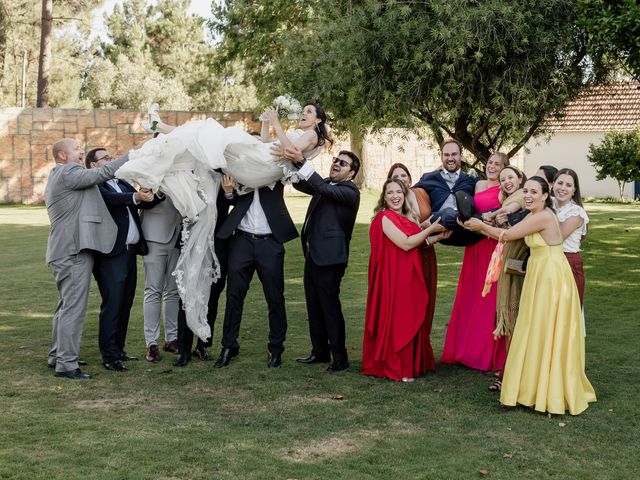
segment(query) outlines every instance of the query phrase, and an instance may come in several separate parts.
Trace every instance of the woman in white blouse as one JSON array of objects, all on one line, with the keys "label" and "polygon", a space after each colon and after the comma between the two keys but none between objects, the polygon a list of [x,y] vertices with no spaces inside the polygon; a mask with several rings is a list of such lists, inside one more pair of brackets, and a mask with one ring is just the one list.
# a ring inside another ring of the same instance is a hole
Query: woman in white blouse
[{"label": "woman in white blouse", "polygon": [[573,169],[564,168],[558,171],[552,184],[554,195],[554,204],[564,238],[563,246],[564,252],[571,267],[578,288],[581,306],[584,302],[584,295],[585,281],[583,263],[580,253],[580,246],[582,239],[586,236],[589,219],[582,205],[578,176]]}]

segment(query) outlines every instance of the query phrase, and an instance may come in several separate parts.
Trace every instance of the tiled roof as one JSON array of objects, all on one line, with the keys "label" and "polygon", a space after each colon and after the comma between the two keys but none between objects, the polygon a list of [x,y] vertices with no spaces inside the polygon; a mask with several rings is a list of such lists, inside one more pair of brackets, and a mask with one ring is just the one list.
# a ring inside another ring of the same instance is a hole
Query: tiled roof
[{"label": "tiled roof", "polygon": [[550,118],[545,123],[545,128],[554,132],[567,131],[602,131],[617,130],[628,131],[633,129],[640,124],[640,82],[624,82],[597,86],[584,91],[573,101],[567,107],[564,111],[564,116],[559,119]]}]

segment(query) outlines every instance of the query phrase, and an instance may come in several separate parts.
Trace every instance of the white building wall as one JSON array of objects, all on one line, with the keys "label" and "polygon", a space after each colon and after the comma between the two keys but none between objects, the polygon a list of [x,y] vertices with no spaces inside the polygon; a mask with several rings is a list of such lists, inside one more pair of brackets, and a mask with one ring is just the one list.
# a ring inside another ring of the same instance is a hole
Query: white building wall
[{"label": "white building wall", "polygon": [[[552,165],[558,168],[571,168],[578,174],[582,196],[602,198],[608,197],[619,198],[618,184],[614,179],[608,178],[600,181],[596,180],[596,171],[587,159],[590,143],[599,144],[605,136],[605,132],[560,132],[549,138],[540,137],[532,140],[526,145],[526,149],[522,155],[524,172],[528,176],[533,175],[540,165]],[[634,192],[634,184],[626,184],[625,192],[626,198],[633,198]]]}]

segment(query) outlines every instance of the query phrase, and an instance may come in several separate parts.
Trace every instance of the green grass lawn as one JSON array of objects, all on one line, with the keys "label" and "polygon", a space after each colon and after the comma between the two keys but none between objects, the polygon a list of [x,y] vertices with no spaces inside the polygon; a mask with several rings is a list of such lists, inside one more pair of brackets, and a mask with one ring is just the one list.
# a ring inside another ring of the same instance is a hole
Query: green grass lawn
[{"label": "green grass lawn", "polygon": [[[183,370],[172,367],[173,355],[164,354],[161,363],[135,362],[125,374],[103,370],[97,345],[98,291],[93,284],[80,355],[91,364],[83,369],[94,376],[88,383],[56,379],[46,365],[51,319],[57,296],[54,281],[44,262],[48,225],[44,207],[0,207],[1,273],[0,334],[3,362],[0,379],[0,478],[51,479],[399,479],[518,478],[633,479],[640,478],[638,386],[640,382],[638,311],[640,288],[640,207],[619,205],[587,205],[592,223],[584,251],[587,281],[586,302],[586,370],[599,398],[581,416],[547,416],[523,408],[505,409],[487,388],[492,378],[464,368],[438,365],[438,372],[405,384],[358,375],[367,288],[368,226],[375,200],[373,194],[365,194],[351,248],[351,258],[342,291],[352,369],[330,376],[323,367],[297,365],[293,358],[310,353],[302,283],[302,254],[298,240],[286,245],[286,292],[289,326],[282,369],[266,369],[267,317],[261,286],[256,280],[248,295],[240,337],[241,353],[227,369],[214,369],[212,363],[195,360]],[[462,249],[438,246],[439,292],[432,340],[437,357],[440,353],[460,267]],[[128,336],[128,353],[143,357],[142,293],[143,279],[141,273]],[[288,197],[288,204],[299,226],[309,199]],[[217,356],[221,327],[216,326],[213,354]]]}]

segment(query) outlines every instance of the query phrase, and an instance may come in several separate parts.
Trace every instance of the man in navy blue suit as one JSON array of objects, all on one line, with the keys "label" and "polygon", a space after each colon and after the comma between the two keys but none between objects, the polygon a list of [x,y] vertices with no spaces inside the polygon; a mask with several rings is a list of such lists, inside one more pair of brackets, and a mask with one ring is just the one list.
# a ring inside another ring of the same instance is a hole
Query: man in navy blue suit
[{"label": "man in navy blue suit", "polygon": [[456,141],[451,139],[444,142],[441,152],[442,158],[442,168],[425,174],[420,179],[415,186],[424,189],[430,197],[433,214],[432,222],[440,218],[441,224],[453,231],[452,236],[440,242],[447,245],[464,246],[470,245],[478,241],[483,237],[461,227],[456,221],[458,214],[455,196],[455,192],[462,191],[473,197],[477,178],[470,176],[461,171],[462,153],[462,146]]},{"label": "man in navy blue suit", "polygon": [[[156,197],[151,191],[142,189],[138,192],[124,180],[112,179],[97,185],[117,228],[116,242],[110,253],[95,255],[93,272],[102,298],[99,317],[99,345],[105,369],[122,372],[128,369],[121,362],[138,359],[127,355],[124,349],[130,313],[135,294],[137,275],[136,254],[144,255],[148,254],[148,247],[144,238],[138,213],[138,208],[151,208],[163,199]],[[95,148],[86,155],[86,167],[91,168],[99,168],[109,163],[112,158],[104,148]]]}]

